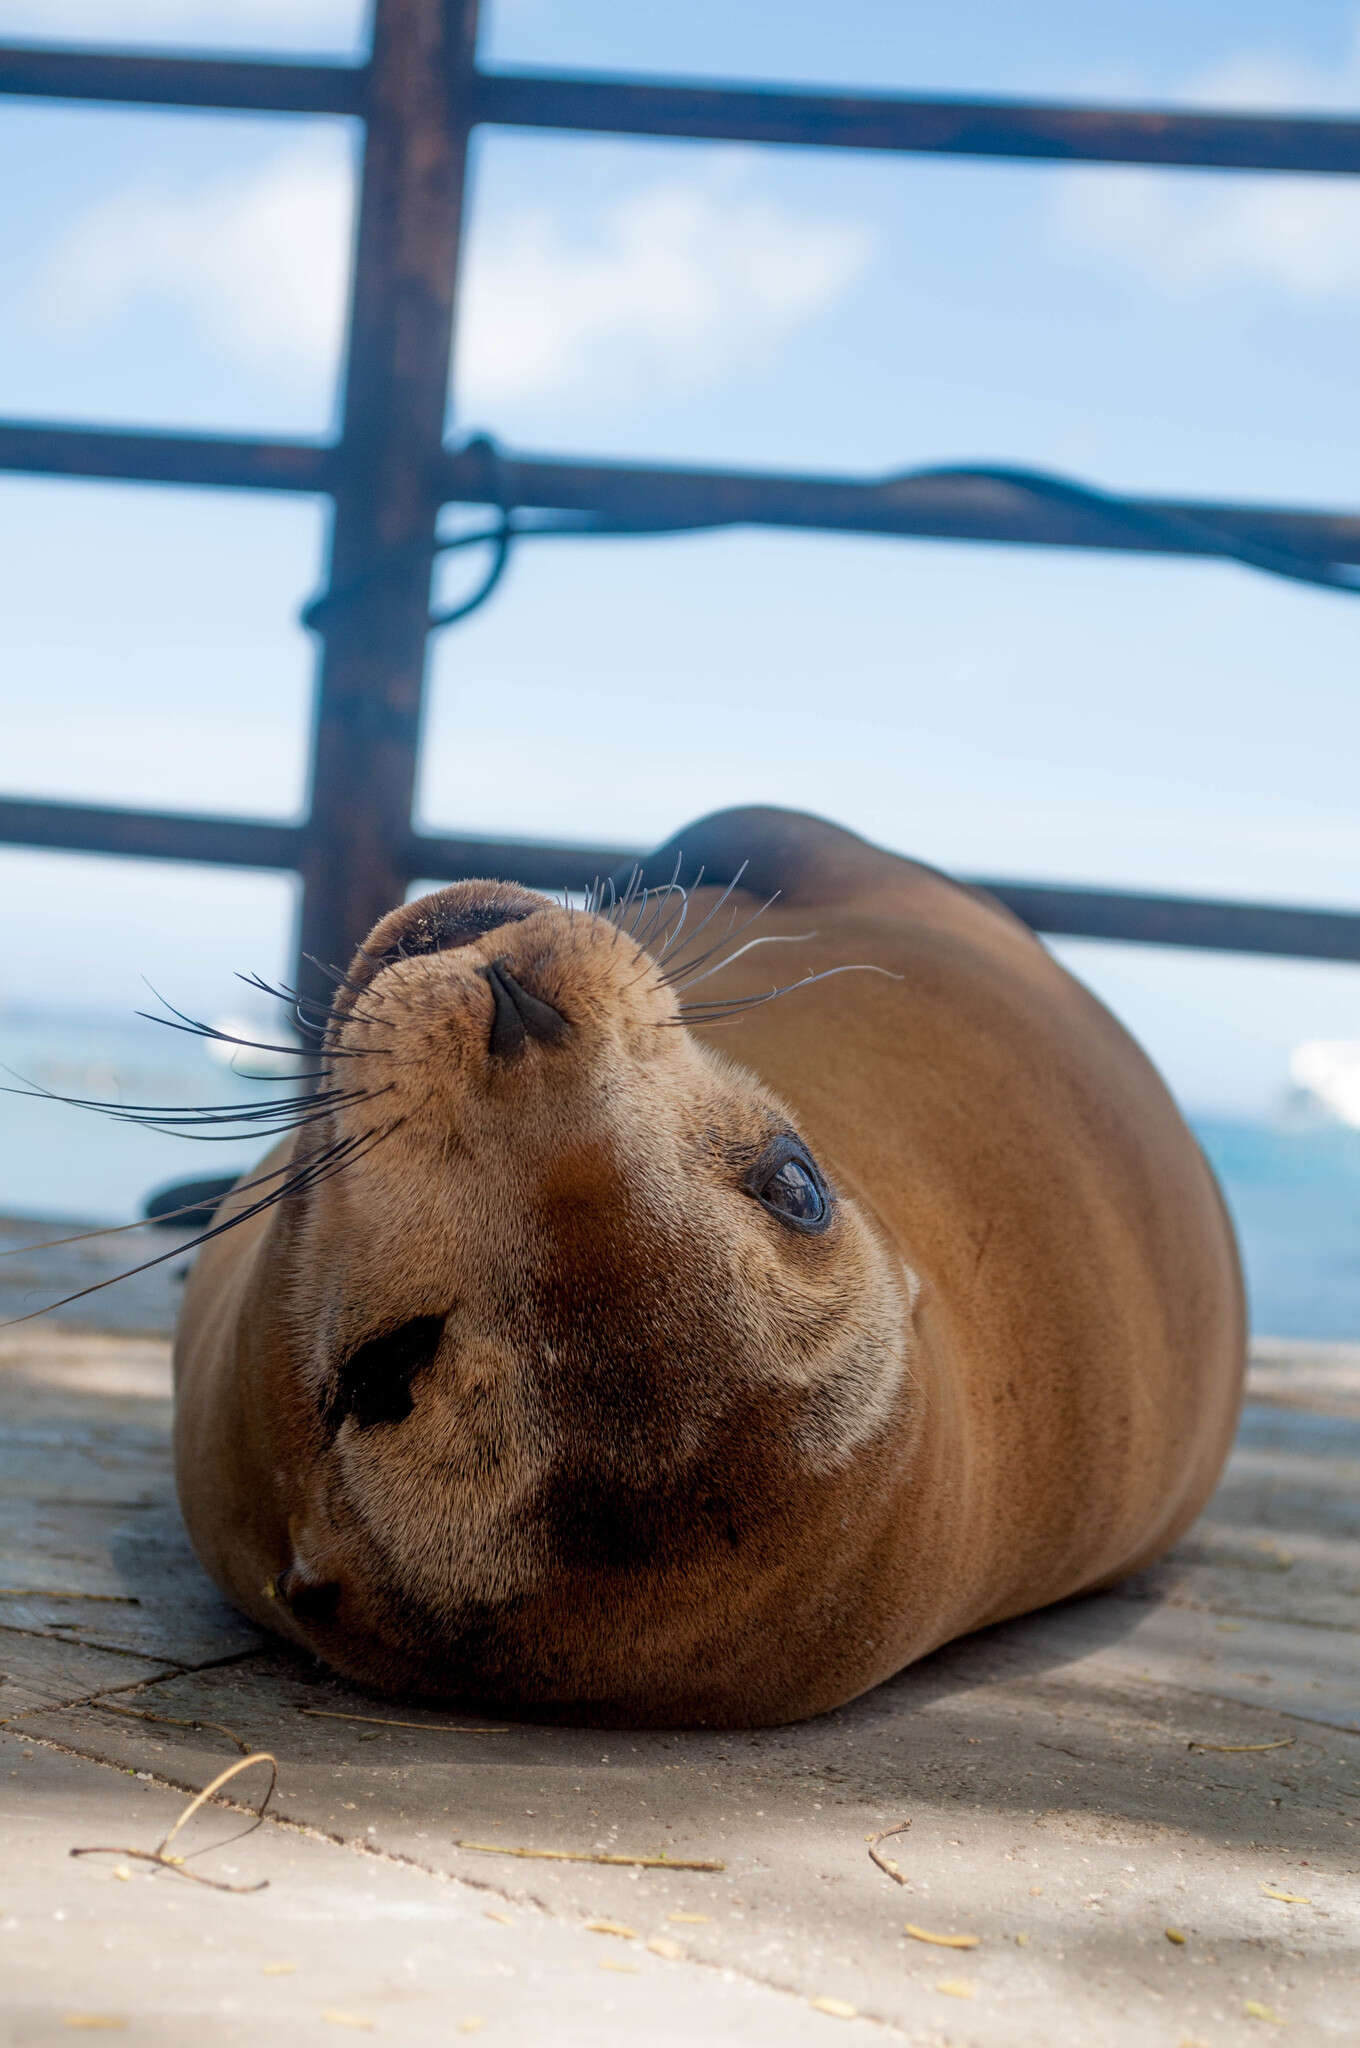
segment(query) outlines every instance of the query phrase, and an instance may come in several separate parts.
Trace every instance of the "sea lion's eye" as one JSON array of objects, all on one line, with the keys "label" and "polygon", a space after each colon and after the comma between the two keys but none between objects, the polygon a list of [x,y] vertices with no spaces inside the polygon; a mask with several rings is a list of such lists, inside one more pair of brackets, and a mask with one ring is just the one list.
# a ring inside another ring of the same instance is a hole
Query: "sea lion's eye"
[{"label": "sea lion's eye", "polygon": [[823,1231],[831,1221],[832,1205],[830,1194],[814,1161],[797,1138],[787,1135],[776,1140],[762,1156],[746,1179],[746,1191],[788,1226],[806,1233]]}]

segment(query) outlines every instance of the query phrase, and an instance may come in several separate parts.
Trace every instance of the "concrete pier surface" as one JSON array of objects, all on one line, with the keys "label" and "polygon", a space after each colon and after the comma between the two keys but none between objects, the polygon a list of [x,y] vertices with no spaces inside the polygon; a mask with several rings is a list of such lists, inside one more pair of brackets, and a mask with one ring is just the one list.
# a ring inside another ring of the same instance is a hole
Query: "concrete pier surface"
[{"label": "concrete pier surface", "polygon": [[[683,2043],[1160,2044],[1360,2042],[1360,1348],[1258,1343],[1239,1445],[1210,1510],[1169,1560],[1107,1595],[1069,1604],[954,1645],[848,1708],[803,1726],[748,1733],[624,1733],[541,1728],[372,1700],[263,1639],[218,1598],[191,1555],[173,1504],[167,1332],[178,1259],[141,1280],[0,1337],[0,2041],[44,2045],[93,2030],[154,2044],[326,2043],[352,2032],[404,2043]],[[117,1238],[0,1264],[0,1318],[130,1263]],[[277,1784],[262,1822],[253,1822],[272,1767],[249,1763],[165,1847],[166,1862],[149,1861],[195,1792],[261,1750],[277,1761]],[[4,1242],[61,1234],[13,1224]]]}]

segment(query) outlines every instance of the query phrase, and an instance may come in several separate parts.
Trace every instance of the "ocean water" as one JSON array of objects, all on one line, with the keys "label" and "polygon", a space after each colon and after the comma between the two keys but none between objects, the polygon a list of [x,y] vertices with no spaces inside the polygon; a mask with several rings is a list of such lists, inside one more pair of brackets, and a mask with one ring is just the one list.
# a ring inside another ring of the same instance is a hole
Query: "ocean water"
[{"label": "ocean water", "polygon": [[[1253,1328],[1260,1334],[1360,1341],[1360,1132],[1334,1123],[1196,1116],[1190,1118],[1222,1184],[1238,1230],[1247,1275]],[[262,1141],[192,1142],[143,1131],[75,1107],[0,1094],[0,1214],[114,1222],[135,1218],[147,1193],[173,1178],[242,1171],[262,1154]],[[251,1080],[211,1060],[198,1040],[150,1024],[92,1017],[0,1014],[0,1064],[53,1093],[162,1105],[170,1112],[205,1102],[252,1104],[287,1092],[287,1081]],[[277,1023],[259,1015],[251,1036],[278,1039]]]}]

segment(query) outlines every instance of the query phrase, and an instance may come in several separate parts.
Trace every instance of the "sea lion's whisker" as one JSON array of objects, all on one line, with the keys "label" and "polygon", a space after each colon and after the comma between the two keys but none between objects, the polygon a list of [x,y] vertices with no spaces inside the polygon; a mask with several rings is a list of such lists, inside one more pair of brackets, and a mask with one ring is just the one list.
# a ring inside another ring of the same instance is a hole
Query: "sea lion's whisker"
[{"label": "sea lion's whisker", "polygon": [[[146,977],[142,977],[154,997],[170,1014],[167,1018],[138,1010],[137,1016],[165,1028],[177,1029],[210,1041],[235,1045],[245,1049],[260,1049],[295,1058],[314,1058],[320,1056],[318,1045],[293,1047],[247,1040],[191,1017],[169,1002]],[[339,1057],[367,1056],[357,1049],[338,1052]],[[278,994],[256,978],[253,984],[272,996]],[[311,1029],[298,1014],[298,1023],[305,1029]],[[250,985],[248,977],[237,975]]]},{"label": "sea lion's whisker", "polygon": [[[325,963],[315,956],[305,953],[302,957],[320,973],[331,980],[337,989],[342,988],[357,998],[366,993],[370,984],[353,982],[347,973],[332,963]],[[375,975],[385,963],[368,952],[364,946],[358,946],[355,953],[372,968]],[[369,1017],[366,1021],[383,1024],[386,1020]]]},{"label": "sea lion's whisker", "polygon": [[286,984],[272,984],[257,974],[243,974],[238,972],[236,978],[249,987],[288,1007],[299,1030],[320,1044],[324,1039],[332,1017],[331,1008],[304,996],[296,989]]},{"label": "sea lion's whisker", "polygon": [[[644,958],[639,970],[620,986],[622,990],[630,989],[649,974],[656,971],[659,961],[670,948],[678,931],[682,928],[689,909],[689,893],[673,875],[672,880],[652,892],[654,900],[652,912],[645,923],[629,933]],[[664,923],[671,897],[678,894],[681,899],[680,915],[675,925],[668,934],[659,954],[650,950],[655,933]]]},{"label": "sea lion's whisker", "polygon": [[635,863],[622,898],[616,900],[611,909],[610,920],[615,925],[615,945],[624,921],[632,907],[638,889],[642,883],[643,871],[640,864]]},{"label": "sea lion's whisker", "polygon": [[656,964],[660,966],[678,940],[688,916],[693,894],[702,884],[705,869],[701,866],[688,890],[681,888],[681,894],[683,898],[680,919],[655,957]]},{"label": "sea lion's whisker", "polygon": [[[317,1103],[305,1113],[289,1118],[280,1113],[271,1118],[266,1117],[233,1119],[221,1117],[204,1120],[223,1125],[251,1121],[271,1139],[307,1128],[324,1121],[340,1108],[367,1102],[375,1098],[365,1093],[341,1098],[333,1098]],[[196,1127],[182,1127],[173,1120],[157,1120],[115,1116],[114,1120],[132,1123],[137,1127],[160,1134],[200,1142],[241,1143],[257,1134],[255,1130],[242,1131],[235,1129],[208,1130]],[[375,1092],[380,1094],[390,1092],[385,1089]]]},{"label": "sea lion's whisker", "polygon": [[0,1091],[89,1110],[121,1122],[167,1135],[190,1137],[206,1142],[240,1142],[239,1132],[217,1133],[208,1126],[260,1126],[276,1134],[317,1120],[337,1109],[372,1100],[391,1090],[392,1083],[376,1091],[330,1089],[253,1104],[211,1104],[198,1106],[129,1104],[66,1095],[31,1082],[26,1076],[13,1076],[25,1085]]},{"label": "sea lion's whisker", "polygon": [[404,1119],[399,1118],[380,1132],[370,1131],[343,1139],[323,1151],[266,1196],[191,1239],[132,1268],[74,1292],[25,1315],[0,1322],[0,1329],[15,1327],[84,1298],[89,1295],[194,1250],[298,1192],[307,1191],[365,1155],[399,1128]]},{"label": "sea lion's whisker", "polygon": [[[660,963],[673,943],[675,935],[683,926],[689,907],[689,893],[676,885],[682,899],[682,904],[679,919],[668,935],[659,952],[654,953],[648,950],[651,933],[642,935],[638,942],[644,956],[639,970],[620,986],[620,993],[627,992],[650,974],[656,974]],[[657,976],[664,982],[665,976]]]},{"label": "sea lion's whisker", "polygon": [[[182,1104],[156,1105],[110,1102],[95,1098],[79,1098],[50,1089],[1,1065],[0,1070],[11,1074],[23,1086],[0,1091],[105,1112],[117,1116],[149,1115],[168,1119],[230,1117],[234,1120],[251,1120],[262,1114],[281,1113],[285,1107],[309,1107],[317,1102],[319,1096],[312,1094],[275,1098],[264,1103],[234,1105],[218,1103],[186,1107]],[[367,1091],[328,1091],[332,1094],[343,1093],[362,1100]]]},{"label": "sea lion's whisker", "polygon": [[669,912],[672,898],[678,894],[682,900],[682,906],[688,903],[687,893],[676,879],[671,880],[653,892],[653,905],[651,913],[647,920],[632,932],[635,943],[642,948],[648,947],[657,931],[664,923]]},{"label": "sea lion's whisker", "polygon": [[[178,1027],[192,1031],[202,1036],[221,1039],[227,1042],[244,1043],[204,1022],[193,1018],[169,1002],[146,976],[141,976],[144,982],[157,1002],[169,1013],[169,1018],[160,1018],[145,1012],[135,1013],[144,1019],[170,1027],[170,1019],[178,1020]],[[293,1053],[295,1048],[270,1046],[261,1049]]]},{"label": "sea lion's whisker", "polygon": [[[630,928],[630,935],[639,946],[645,946],[664,915],[666,907],[672,894],[680,890],[679,877],[683,854],[678,854],[670,880],[652,891],[644,889],[642,895],[642,907]],[[652,899],[651,916],[643,918],[649,893]]]},{"label": "sea lion's whisker", "polygon": [[[143,1011],[135,1011],[135,1015],[142,1020],[214,1043],[230,1045],[245,1050],[261,1050],[293,1058],[315,1059],[323,1056],[319,1043],[300,1046],[289,1046],[245,1039],[219,1029],[192,1021],[183,1023]],[[368,1049],[332,1048],[324,1057],[352,1058],[369,1056]],[[316,1078],[312,1075],[295,1074],[293,1079]],[[242,1076],[242,1078],[267,1078],[263,1076]]]},{"label": "sea lion's whisker", "polygon": [[[238,979],[274,999],[294,1007],[301,1026],[322,1043],[334,1019],[332,1011],[302,996],[287,984],[269,984],[261,976],[237,974]],[[345,1014],[345,1022],[354,1019],[383,1028],[393,1029],[392,1020],[359,1009],[356,1002]],[[344,1057],[367,1056],[382,1049],[376,1048],[346,1049]],[[303,1005],[316,1013],[316,1021],[304,1020],[300,1013]],[[357,990],[358,995],[367,990]]]},{"label": "sea lion's whisker", "polygon": [[894,980],[904,980],[904,976],[871,963],[849,963],[802,977],[793,982],[758,995],[724,1001],[717,999],[677,1007],[677,1016],[673,1019],[658,1020],[661,1025],[685,1024],[695,1020],[705,1025],[725,1021],[797,990],[848,972],[864,971],[877,973]]},{"label": "sea lion's whisker", "polygon": [[735,907],[726,933],[696,958],[685,959],[679,956],[665,972],[662,979],[674,986],[684,977],[692,975],[716,956],[721,950],[748,930],[771,908],[781,892],[776,891],[739,925],[735,923],[736,911]]},{"label": "sea lion's whisker", "polygon": [[[36,1243],[25,1243],[0,1252],[0,1258],[30,1254],[116,1234],[145,1229],[170,1222],[179,1216],[197,1212],[203,1205],[201,1198],[188,1202],[178,1209],[160,1212],[156,1217],[143,1217],[122,1225],[106,1226]],[[295,1163],[291,1160],[248,1181],[237,1183],[231,1191],[235,1194],[245,1193],[295,1172]]]},{"label": "sea lion's whisker", "polygon": [[677,994],[684,993],[722,971],[752,949],[771,943],[800,943],[809,941],[819,936],[815,931],[801,934],[766,934],[747,941],[735,951],[702,972],[693,975],[687,980],[675,984]]},{"label": "sea lion's whisker", "polygon": [[[739,884],[749,865],[749,859],[740,865],[732,879],[691,934],[682,952],[695,943],[726,903]],[[693,888],[697,889],[705,871],[701,868]],[[675,971],[682,971],[678,958],[675,964]]]}]

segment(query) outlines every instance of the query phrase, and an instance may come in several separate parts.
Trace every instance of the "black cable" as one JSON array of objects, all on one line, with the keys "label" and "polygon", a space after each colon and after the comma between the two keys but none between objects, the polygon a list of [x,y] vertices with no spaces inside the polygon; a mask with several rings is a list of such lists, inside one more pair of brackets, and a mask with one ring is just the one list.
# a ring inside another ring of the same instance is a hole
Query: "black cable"
[{"label": "black cable", "polygon": [[[999,485],[1045,501],[1096,515],[1102,523],[1132,536],[1168,543],[1170,551],[1227,560],[1269,575],[1351,595],[1360,595],[1360,568],[1310,557],[1274,542],[1241,534],[1205,517],[1163,510],[1050,472],[1009,465],[963,465],[903,471],[884,479],[878,489],[928,482],[973,482]],[[515,543],[522,539],[641,538],[726,529],[749,522],[731,518],[650,521],[582,512],[532,511],[513,505],[505,461],[497,444],[486,434],[471,439],[463,452],[479,454],[487,467],[487,497],[498,513],[494,524],[435,541],[434,559],[472,547],[490,546],[492,555],[481,581],[468,597],[430,613],[430,632],[463,620],[487,601],[504,577]],[[301,613],[303,624],[315,629],[339,609],[406,564],[429,554],[429,543],[420,540],[389,552],[362,574],[314,599]]]},{"label": "black cable", "polygon": [[1049,472],[1009,466],[967,465],[909,471],[890,479],[892,483],[927,481],[972,481],[998,483],[1053,502],[1097,513],[1101,518],[1142,536],[1172,542],[1176,552],[1188,552],[1231,560],[1260,572],[1351,594],[1360,594],[1360,570],[1347,565],[1322,561],[1271,542],[1255,540],[1202,517],[1164,511]]}]

